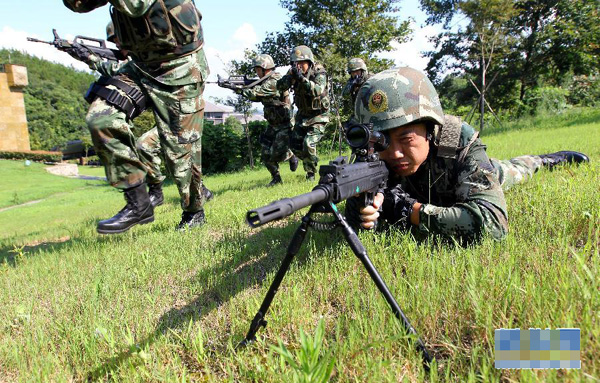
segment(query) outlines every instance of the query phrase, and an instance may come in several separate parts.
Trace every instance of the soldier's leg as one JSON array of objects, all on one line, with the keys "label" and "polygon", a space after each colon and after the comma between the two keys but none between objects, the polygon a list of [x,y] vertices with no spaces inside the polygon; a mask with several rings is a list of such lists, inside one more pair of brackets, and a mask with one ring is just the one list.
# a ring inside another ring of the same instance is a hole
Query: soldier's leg
[{"label": "soldier's leg", "polygon": [[306,134],[303,141],[303,151],[302,153],[303,167],[307,174],[307,179],[314,179],[314,175],[317,171],[318,163],[317,145],[323,136],[325,124],[317,123],[307,127]]},{"label": "soldier's leg", "polygon": [[492,163],[498,172],[498,176],[501,186],[504,191],[508,190],[514,185],[525,182],[531,178],[543,165],[542,160],[539,156],[531,155],[526,155],[507,160],[501,160],[491,159]]},{"label": "soldier's leg", "polygon": [[161,152],[160,140],[157,127],[156,126],[138,138],[136,145],[141,161],[145,166],[147,171],[146,178],[146,182],[149,184],[155,184],[164,182],[165,177],[162,173],[160,167],[162,162],[160,157],[162,150]]},{"label": "soldier's leg", "polygon": [[140,158],[145,166],[147,171],[146,180],[148,187],[149,196],[151,203],[155,208],[163,204],[164,200],[164,197],[162,189],[162,183],[165,178],[160,169],[161,161],[160,156],[162,152],[159,138],[158,129],[154,127],[139,137],[136,144]]},{"label": "soldier's leg", "polygon": [[201,159],[201,141],[204,106],[202,99],[203,83],[197,83],[174,87],[166,87],[150,81],[143,82],[153,102],[153,109],[167,168],[172,175],[177,185],[181,199],[181,206],[183,211],[182,220],[178,228],[183,229],[189,227],[201,225],[204,221],[203,205]]},{"label": "soldier's leg", "polygon": [[92,103],[86,116],[86,120],[96,152],[104,166],[107,179],[111,185],[119,189],[123,190],[142,184],[146,176],[146,169],[139,156],[136,147],[136,140],[130,129],[131,125],[127,119],[125,113],[110,105],[104,99],[97,98]]},{"label": "soldier's leg", "polygon": [[107,178],[110,184],[122,190],[127,203],[125,207],[114,216],[108,219],[97,222],[97,232],[104,234],[112,234],[126,231],[134,225],[148,223],[154,221],[153,208],[148,195],[144,181],[146,174],[146,170],[140,159],[136,149],[135,140],[124,112],[110,105],[100,98],[96,98],[92,103],[86,117],[86,121],[97,153],[104,165]]},{"label": "soldier's leg", "polygon": [[265,166],[271,175],[272,179],[272,182],[278,178],[280,182],[278,163],[272,161],[272,147],[274,143],[275,139],[276,133],[273,127],[268,126],[266,130],[262,132],[259,139],[261,146],[261,161]]}]

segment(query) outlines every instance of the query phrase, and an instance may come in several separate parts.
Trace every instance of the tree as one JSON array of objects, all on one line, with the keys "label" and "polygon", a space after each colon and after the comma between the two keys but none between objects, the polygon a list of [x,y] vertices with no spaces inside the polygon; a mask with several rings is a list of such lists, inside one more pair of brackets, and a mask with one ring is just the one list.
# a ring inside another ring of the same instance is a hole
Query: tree
[{"label": "tree", "polygon": [[258,111],[252,107],[252,103],[241,95],[237,95],[234,97],[228,97],[225,99],[215,98],[215,102],[232,107],[233,107],[235,112],[242,114],[244,120],[243,129],[247,140],[249,163],[251,168],[254,168],[254,164],[252,144],[249,129],[249,118]]}]

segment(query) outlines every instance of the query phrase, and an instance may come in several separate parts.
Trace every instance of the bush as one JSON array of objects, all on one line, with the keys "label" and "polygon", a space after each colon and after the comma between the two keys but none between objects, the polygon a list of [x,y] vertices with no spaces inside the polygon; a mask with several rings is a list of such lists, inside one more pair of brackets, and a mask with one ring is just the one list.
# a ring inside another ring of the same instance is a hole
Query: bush
[{"label": "bush", "polygon": [[587,76],[583,75],[581,76],[574,76],[573,81],[569,87],[568,99],[571,104],[583,106],[594,106],[599,104],[600,96],[600,75]]},{"label": "bush", "polygon": [[19,160],[29,160],[37,162],[60,162],[62,159],[62,152],[36,151],[28,151],[24,152],[14,151],[0,151],[0,159]]},{"label": "bush", "polygon": [[534,115],[540,113],[561,113],[569,107],[567,100],[569,90],[557,87],[547,87],[542,87],[536,88],[526,94],[520,108],[523,114],[529,114]]}]

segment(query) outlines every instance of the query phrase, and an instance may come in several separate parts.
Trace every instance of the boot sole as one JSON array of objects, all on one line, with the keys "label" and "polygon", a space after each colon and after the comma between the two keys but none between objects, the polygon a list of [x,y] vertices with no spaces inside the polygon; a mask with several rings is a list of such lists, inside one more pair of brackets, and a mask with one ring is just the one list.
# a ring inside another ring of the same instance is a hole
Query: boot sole
[{"label": "boot sole", "polygon": [[127,231],[134,226],[139,224],[140,225],[146,224],[150,223],[154,221],[154,216],[151,216],[135,223],[134,223],[126,228],[122,229],[112,230],[108,230],[97,228],[97,232],[101,234],[116,234],[121,233]]}]

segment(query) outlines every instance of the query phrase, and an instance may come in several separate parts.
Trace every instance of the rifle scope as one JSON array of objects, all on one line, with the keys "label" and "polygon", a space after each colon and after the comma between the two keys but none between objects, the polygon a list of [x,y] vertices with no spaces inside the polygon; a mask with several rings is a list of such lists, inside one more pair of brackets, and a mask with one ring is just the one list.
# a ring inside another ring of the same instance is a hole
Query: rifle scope
[{"label": "rifle scope", "polygon": [[353,150],[360,149],[366,149],[369,147],[369,143],[372,143],[375,151],[379,152],[385,150],[389,145],[386,135],[380,132],[373,130],[373,124],[362,124],[349,122],[345,127],[346,129],[346,141]]}]

